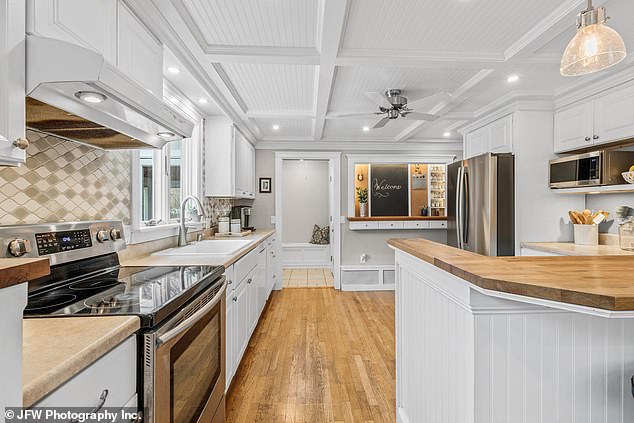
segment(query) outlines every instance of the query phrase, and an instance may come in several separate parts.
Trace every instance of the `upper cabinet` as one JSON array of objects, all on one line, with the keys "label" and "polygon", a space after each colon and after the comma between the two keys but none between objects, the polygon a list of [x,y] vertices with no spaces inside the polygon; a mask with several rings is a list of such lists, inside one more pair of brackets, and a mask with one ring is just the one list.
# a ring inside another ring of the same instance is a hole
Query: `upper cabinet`
[{"label": "upper cabinet", "polygon": [[0,33],[0,166],[16,166],[25,162],[26,158],[25,150],[28,144],[25,138],[25,101],[24,97],[25,85],[25,20],[26,6],[22,1],[8,0],[0,0],[0,27],[4,29]]},{"label": "upper cabinet", "polygon": [[212,197],[226,197],[251,199],[255,197],[255,149],[249,142],[235,127],[227,118],[211,117],[205,120],[205,195]]},{"label": "upper cabinet", "polygon": [[491,152],[492,153],[508,153],[513,151],[512,139],[513,115],[508,115],[473,131],[466,134],[464,138],[464,159]]},{"label": "upper cabinet", "polygon": [[634,85],[624,88],[617,88],[598,95],[596,97],[559,110],[555,113],[554,126],[554,153],[568,152],[634,137]]},{"label": "upper cabinet", "polygon": [[113,0],[46,0],[29,0],[27,8],[27,33],[63,40],[84,46],[102,54],[105,60],[118,68],[135,81],[159,98],[163,98],[162,85],[163,76],[162,71],[163,49],[161,44],[121,1]]}]

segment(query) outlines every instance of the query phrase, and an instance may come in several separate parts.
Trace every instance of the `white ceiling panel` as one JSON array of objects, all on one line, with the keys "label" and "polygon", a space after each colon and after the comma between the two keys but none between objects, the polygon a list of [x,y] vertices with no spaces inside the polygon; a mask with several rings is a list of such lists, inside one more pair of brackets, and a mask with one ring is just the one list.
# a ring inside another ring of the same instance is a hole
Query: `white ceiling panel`
[{"label": "white ceiling panel", "polygon": [[385,127],[377,129],[371,129],[366,132],[361,129],[365,126],[372,127],[381,117],[371,117],[366,119],[359,119],[355,118],[349,119],[327,119],[324,134],[324,139],[353,138],[357,138],[361,141],[382,140],[394,140],[397,135],[417,121],[402,119],[401,118],[390,121]]},{"label": "white ceiling panel", "polygon": [[276,64],[250,64],[228,63],[221,66],[249,110],[300,110],[304,111],[312,109],[313,103],[316,66],[304,65]]},{"label": "white ceiling panel", "polygon": [[480,52],[497,53],[502,52],[549,14],[561,5],[561,1],[543,0],[521,1],[497,0],[404,0],[396,1],[374,0],[352,0],[343,47],[357,49],[406,50],[434,52]]},{"label": "white ceiling panel", "polygon": [[365,92],[371,91],[380,92],[393,88],[401,89],[410,102],[442,91],[453,92],[477,72],[473,70],[455,69],[405,68],[378,66],[358,66],[354,67],[342,67],[338,68],[330,105],[330,110],[335,112],[352,110],[361,111],[375,111],[378,107],[365,96]]},{"label": "white ceiling panel", "polygon": [[198,32],[208,46],[256,46],[313,48],[316,44],[317,12],[318,0],[176,0],[186,20],[196,27],[191,29]]},{"label": "white ceiling panel", "polygon": [[[302,137],[300,138],[310,137],[312,133],[312,129],[313,119],[306,118],[304,119],[285,119],[281,118],[277,119],[269,119],[259,118],[254,120],[267,138],[277,138]],[[273,129],[274,125],[280,126],[278,130]]]}]

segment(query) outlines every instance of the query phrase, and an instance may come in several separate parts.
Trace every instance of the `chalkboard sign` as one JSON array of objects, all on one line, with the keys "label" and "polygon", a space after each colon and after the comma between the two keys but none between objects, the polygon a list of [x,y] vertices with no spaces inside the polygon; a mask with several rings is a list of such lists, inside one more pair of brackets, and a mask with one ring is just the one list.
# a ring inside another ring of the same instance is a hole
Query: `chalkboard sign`
[{"label": "chalkboard sign", "polygon": [[370,197],[370,206],[371,216],[409,216],[408,177],[408,164],[372,164],[370,172],[371,176]]}]

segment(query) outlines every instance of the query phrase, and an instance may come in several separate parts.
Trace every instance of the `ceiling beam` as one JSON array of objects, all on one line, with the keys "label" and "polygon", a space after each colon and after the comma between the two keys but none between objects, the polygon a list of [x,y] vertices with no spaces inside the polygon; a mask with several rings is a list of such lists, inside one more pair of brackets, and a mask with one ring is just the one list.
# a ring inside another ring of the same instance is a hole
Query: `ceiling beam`
[{"label": "ceiling beam", "polygon": [[246,116],[251,119],[281,119],[279,118],[288,119],[310,119],[315,118],[314,110],[281,110],[277,109],[275,110],[249,110],[246,112]]},{"label": "ceiling beam", "polygon": [[174,6],[171,0],[160,0],[140,1],[124,0],[131,9],[143,22],[180,61],[209,95],[227,117],[234,122],[249,141],[254,144],[263,137],[261,130],[248,119],[240,103],[241,99],[236,99],[219,74],[209,61],[195,38],[189,30],[188,26]]},{"label": "ceiling beam", "polygon": [[269,47],[251,46],[223,46],[212,45],[202,48],[211,62],[222,63],[288,64],[318,65],[320,61],[319,52],[314,48]]},{"label": "ceiling beam", "polygon": [[[449,112],[460,104],[459,100],[476,87],[479,83],[487,78],[493,71],[492,69],[482,69],[465,82],[456,90],[452,94],[452,99],[447,102],[441,102],[428,112],[434,114],[441,114]],[[414,135],[421,127],[427,123],[426,121],[418,121],[413,124],[397,135],[395,141],[400,142],[405,141]]]},{"label": "ceiling beam", "polygon": [[336,69],[336,61],[344,30],[347,19],[348,7],[349,0],[321,0],[320,5],[320,19],[321,25],[317,39],[319,43],[320,59],[319,68],[315,83],[314,106],[316,120],[313,121],[313,140],[321,140],[323,135],[325,123],[325,119],[331,96]]},{"label": "ceiling beam", "polygon": [[405,67],[418,67],[476,69],[493,69],[503,66],[505,62],[504,54],[498,53],[470,52],[436,52],[364,49],[353,49],[347,48],[340,51],[336,62],[337,66],[379,65]]}]

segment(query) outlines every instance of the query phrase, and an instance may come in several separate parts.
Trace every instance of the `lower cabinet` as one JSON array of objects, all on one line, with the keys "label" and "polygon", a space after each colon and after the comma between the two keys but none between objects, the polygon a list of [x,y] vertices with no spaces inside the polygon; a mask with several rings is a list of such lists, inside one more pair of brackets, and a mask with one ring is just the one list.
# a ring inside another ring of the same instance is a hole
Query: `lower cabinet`
[{"label": "lower cabinet", "polygon": [[226,390],[228,390],[231,382],[237,370],[248,345],[250,338],[258,323],[259,319],[268,299],[271,289],[270,282],[268,276],[270,272],[270,262],[268,258],[268,240],[259,245],[233,265],[228,267],[224,273],[227,279],[226,326]]},{"label": "lower cabinet", "polygon": [[130,404],[136,405],[137,346],[135,336],[131,336],[116,347],[89,366],[37,403],[33,407],[85,407],[93,409],[104,407],[124,407]]},{"label": "lower cabinet", "polygon": [[278,267],[279,262],[277,248],[276,239],[273,235],[269,240],[267,244],[267,249],[266,253],[267,257],[266,271],[267,285],[267,299],[271,293],[274,288],[277,281],[279,272]]}]

